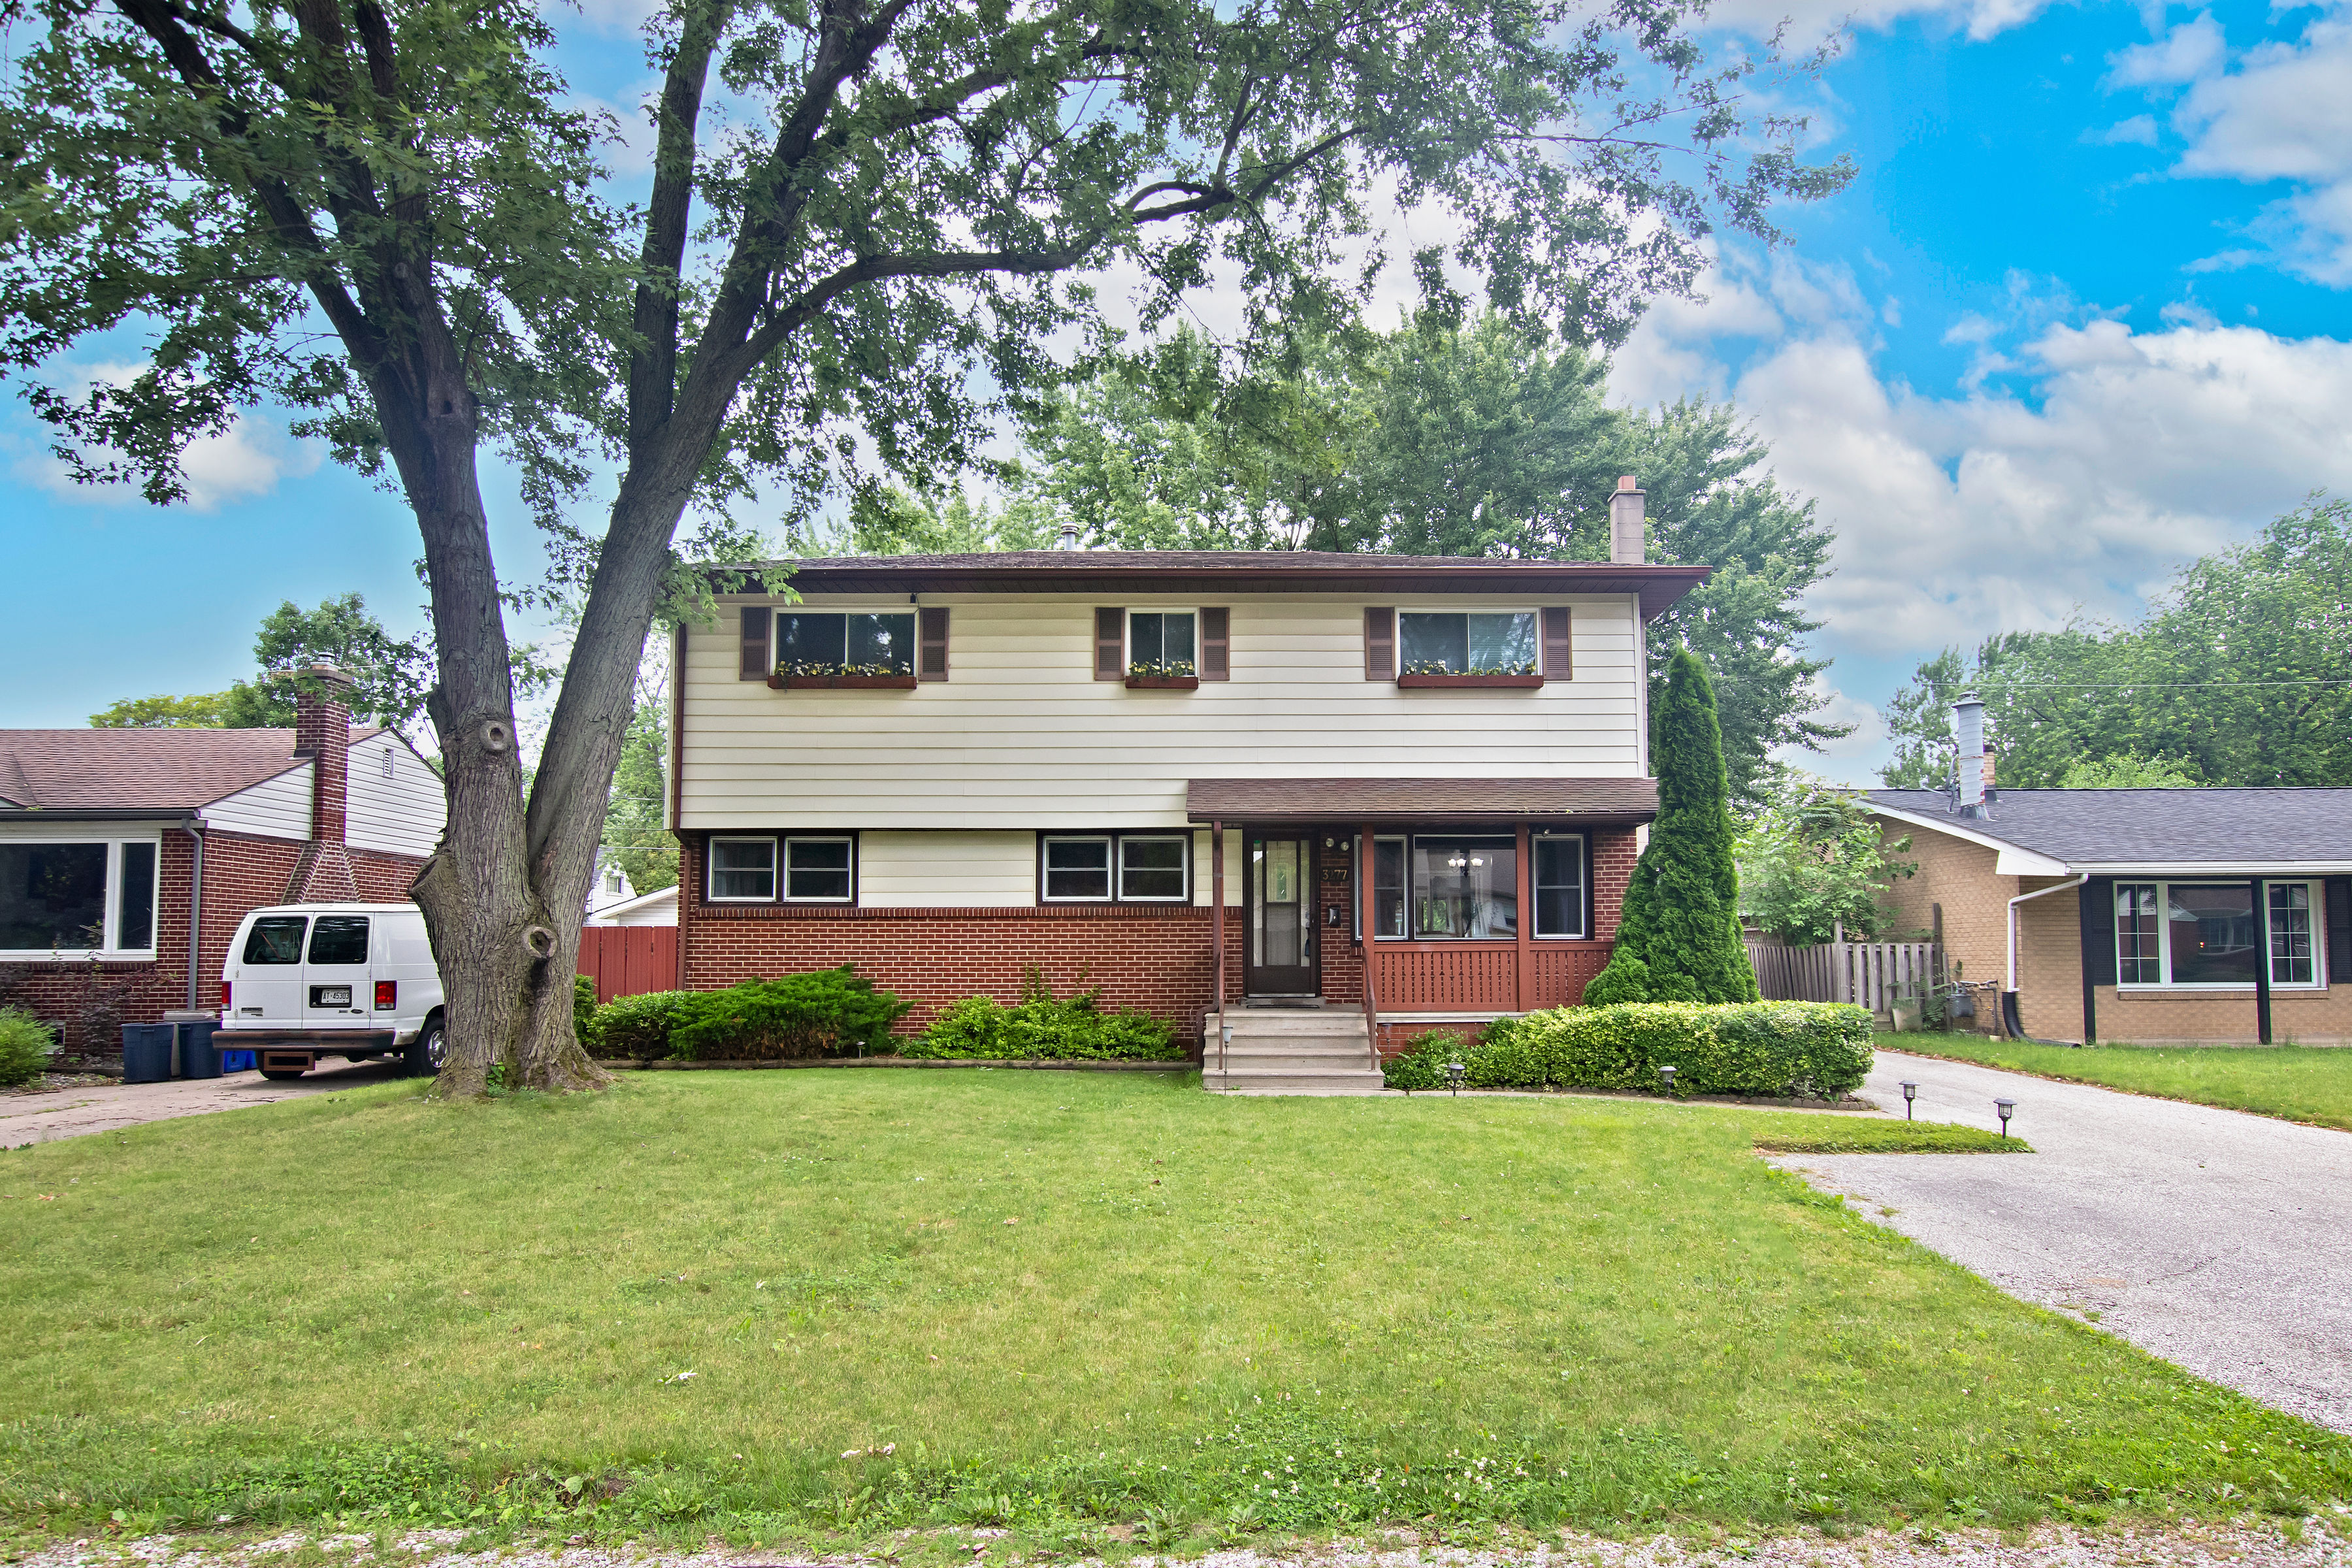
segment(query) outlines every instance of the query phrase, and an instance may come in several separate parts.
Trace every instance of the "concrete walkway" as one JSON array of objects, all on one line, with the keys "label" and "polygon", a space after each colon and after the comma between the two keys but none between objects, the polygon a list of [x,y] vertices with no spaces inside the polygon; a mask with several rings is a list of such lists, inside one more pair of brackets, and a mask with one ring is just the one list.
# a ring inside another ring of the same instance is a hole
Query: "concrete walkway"
[{"label": "concrete walkway", "polygon": [[44,1093],[0,1095],[0,1147],[10,1148],[168,1119],[236,1109],[385,1081],[404,1075],[399,1062],[344,1063],[339,1060],[294,1080],[269,1081],[254,1070],[207,1080],[173,1080],[157,1083],[70,1089]]},{"label": "concrete walkway", "polygon": [[2033,1145],[2034,1155],[1794,1155],[1775,1161],[1823,1188],[1862,1200],[1863,1211],[2031,1302],[2100,1316],[2099,1325],[2193,1373],[2339,1431],[2352,1432],[2352,1133],[1882,1050],[1863,1093],[1900,1115],[1902,1079],[1919,1083],[1918,1118],[1997,1129],[1995,1097],[2018,1102],[2011,1131]]}]

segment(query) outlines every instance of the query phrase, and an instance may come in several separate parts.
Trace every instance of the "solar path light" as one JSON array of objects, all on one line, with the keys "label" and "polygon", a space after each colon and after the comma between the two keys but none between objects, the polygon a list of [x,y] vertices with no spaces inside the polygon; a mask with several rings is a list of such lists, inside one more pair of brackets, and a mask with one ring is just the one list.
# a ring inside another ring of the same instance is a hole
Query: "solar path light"
[{"label": "solar path light", "polygon": [[2001,1137],[2006,1140],[2008,1125],[2015,1109],[2015,1101],[2004,1098],[1995,1100],[1995,1108],[2001,1124]]},{"label": "solar path light", "polygon": [[1906,1121],[1913,1121],[1913,1111],[1919,1086],[1916,1081],[1905,1080],[1900,1084],[1906,1109]]},{"label": "solar path light", "polygon": [[1677,1068],[1671,1065],[1664,1065],[1658,1068],[1663,1082],[1664,1091],[1669,1097],[1675,1093]]},{"label": "solar path light", "polygon": [[1456,1097],[1466,1078],[1466,1067],[1459,1061],[1448,1061],[1444,1068],[1449,1086]]}]

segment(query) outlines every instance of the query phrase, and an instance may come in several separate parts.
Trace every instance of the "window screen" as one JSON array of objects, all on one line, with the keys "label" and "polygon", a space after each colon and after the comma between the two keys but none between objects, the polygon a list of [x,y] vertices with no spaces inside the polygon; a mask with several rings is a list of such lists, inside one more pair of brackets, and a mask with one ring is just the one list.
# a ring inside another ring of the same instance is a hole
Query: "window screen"
[{"label": "window screen", "polygon": [[1111,840],[1107,837],[1048,837],[1044,845],[1044,897],[1048,900],[1086,900],[1107,901],[1111,898]]},{"label": "window screen", "polygon": [[847,838],[792,838],[786,844],[786,896],[789,900],[845,902],[852,898],[852,843]]},{"label": "window screen", "polygon": [[308,921],[306,916],[280,916],[257,919],[249,931],[241,960],[245,965],[291,965],[299,963]]},{"label": "window screen", "polygon": [[1581,937],[1584,933],[1584,877],[1582,839],[1570,837],[1536,837],[1532,841],[1536,912],[1535,934],[1539,937]]},{"label": "window screen", "polygon": [[309,963],[314,965],[364,964],[368,960],[370,921],[366,917],[322,915],[315,920],[309,948]]},{"label": "window screen", "polygon": [[1190,839],[1182,837],[1121,837],[1118,845],[1120,900],[1176,901],[1189,898],[1188,858]]},{"label": "window screen", "polygon": [[775,840],[765,838],[716,838],[710,841],[709,897],[717,900],[772,900],[775,896]]},{"label": "window screen", "polygon": [[91,949],[103,947],[107,891],[108,846],[103,843],[45,844],[0,844],[0,948],[16,950]]},{"label": "window screen", "polygon": [[151,949],[154,945],[155,876],[157,846],[147,843],[125,843],[121,850],[121,879],[118,900],[116,949],[126,951]]},{"label": "window screen", "polygon": [[786,674],[822,675],[843,673],[905,675],[915,672],[916,616],[910,613],[809,613],[781,611],[776,615],[777,668]]}]

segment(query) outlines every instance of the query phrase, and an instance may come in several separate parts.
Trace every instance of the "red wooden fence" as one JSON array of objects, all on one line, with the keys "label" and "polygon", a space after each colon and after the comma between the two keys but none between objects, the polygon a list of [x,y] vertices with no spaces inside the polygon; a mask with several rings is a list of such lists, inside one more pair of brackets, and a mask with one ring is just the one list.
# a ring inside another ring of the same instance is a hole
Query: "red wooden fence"
[{"label": "red wooden fence", "polygon": [[583,927],[577,971],[594,981],[600,1005],[619,996],[672,990],[677,986],[677,928],[674,926]]}]

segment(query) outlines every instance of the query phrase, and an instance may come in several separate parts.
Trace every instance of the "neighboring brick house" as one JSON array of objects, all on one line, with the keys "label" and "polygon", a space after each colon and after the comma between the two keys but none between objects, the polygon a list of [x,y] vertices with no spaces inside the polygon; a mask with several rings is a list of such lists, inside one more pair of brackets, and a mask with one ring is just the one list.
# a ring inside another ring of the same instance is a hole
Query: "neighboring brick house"
[{"label": "neighboring brick house", "polygon": [[212,1005],[228,943],[246,912],[269,903],[336,900],[402,901],[445,825],[442,782],[396,731],[351,725],[349,709],[322,696],[303,696],[295,730],[118,729],[0,731],[0,1004],[19,1005],[64,1026],[69,1049],[93,1056],[119,1050],[120,1038],[82,1040],[82,1020],[97,997],[120,1022],[153,1022],[166,1010]]},{"label": "neighboring brick house", "polygon": [[1956,791],[1879,790],[1867,795],[1888,836],[1909,835],[1917,875],[1896,882],[1887,898],[1900,924],[1936,931],[1968,980],[1996,980],[2016,994],[2017,1019],[2025,1035],[2067,1041],[2352,1043],[2352,788],[1984,790],[1967,802]]},{"label": "neighboring brick house", "polygon": [[1640,826],[1656,813],[1647,759],[1645,627],[1708,569],[1643,563],[1639,490],[1617,498],[1612,562],[1567,563],[1305,552],[1048,552],[789,563],[795,599],[722,593],[719,623],[682,631],[674,655],[670,824],[684,847],[677,912],[681,984],[698,989],[844,963],[916,1003],[902,1028],[919,1029],[946,1004],[976,994],[1014,1001],[1032,965],[1060,994],[1098,986],[1104,1006],[1148,1008],[1195,1039],[1252,1002],[1349,1016],[1360,1063],[1374,1010],[1383,1047],[1426,1028],[1573,1002],[1606,961]]}]

